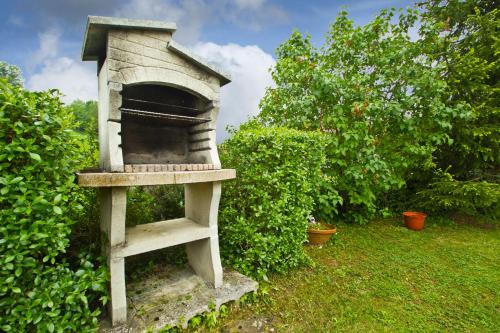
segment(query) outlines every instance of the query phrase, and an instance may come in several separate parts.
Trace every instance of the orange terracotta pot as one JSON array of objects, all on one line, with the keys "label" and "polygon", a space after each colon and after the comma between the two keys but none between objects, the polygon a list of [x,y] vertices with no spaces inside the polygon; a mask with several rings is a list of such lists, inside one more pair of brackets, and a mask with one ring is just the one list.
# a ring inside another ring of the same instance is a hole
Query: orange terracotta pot
[{"label": "orange terracotta pot", "polygon": [[413,230],[418,231],[423,229],[425,224],[425,220],[427,216],[425,213],[419,212],[403,212],[403,217],[405,225],[407,228]]},{"label": "orange terracotta pot", "polygon": [[324,226],[328,227],[329,229],[322,230],[310,229],[307,230],[308,234],[308,240],[310,245],[322,245],[326,243],[331,237],[332,235],[336,233],[336,229],[334,225],[324,223],[320,223]]}]

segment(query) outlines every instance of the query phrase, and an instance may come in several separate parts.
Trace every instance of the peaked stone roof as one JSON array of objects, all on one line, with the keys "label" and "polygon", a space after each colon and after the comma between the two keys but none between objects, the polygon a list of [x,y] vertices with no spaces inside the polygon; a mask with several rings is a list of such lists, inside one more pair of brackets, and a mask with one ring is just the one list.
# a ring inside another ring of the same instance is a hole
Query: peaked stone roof
[{"label": "peaked stone roof", "polygon": [[[173,33],[176,31],[176,23],[150,20],[140,20],[114,17],[88,16],[87,23],[82,50],[82,61],[96,61],[105,55],[105,51],[108,31],[112,29],[115,30],[138,30],[165,31]],[[208,72],[216,76],[220,79],[221,86],[231,82],[230,75],[200,57],[193,54],[190,50],[176,42],[171,40],[168,45],[168,50],[174,52],[187,60],[192,62]]]}]

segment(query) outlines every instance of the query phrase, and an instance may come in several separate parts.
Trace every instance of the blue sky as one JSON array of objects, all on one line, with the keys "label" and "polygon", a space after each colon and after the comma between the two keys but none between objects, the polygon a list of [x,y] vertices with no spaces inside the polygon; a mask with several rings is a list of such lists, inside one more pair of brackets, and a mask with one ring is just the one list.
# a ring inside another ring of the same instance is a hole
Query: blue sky
[{"label": "blue sky", "polygon": [[312,1],[234,0],[188,0],[182,1],[164,0],[0,0],[0,60],[19,66],[23,72],[27,89],[40,90],[57,87],[64,95],[65,103],[77,99],[96,99],[95,63],[81,63],[80,53],[87,15],[116,16],[159,20],[176,22],[178,29],[173,38],[191,48],[202,56],[224,68],[232,74],[234,80],[222,91],[222,104],[221,127],[229,124],[236,125],[247,117],[258,112],[258,103],[268,85],[273,84],[267,69],[274,64],[274,52],[277,46],[286,39],[294,29],[311,34],[315,44],[320,45],[329,25],[341,8],[346,8],[357,24],[366,24],[383,8],[412,6],[413,0],[358,0]]}]

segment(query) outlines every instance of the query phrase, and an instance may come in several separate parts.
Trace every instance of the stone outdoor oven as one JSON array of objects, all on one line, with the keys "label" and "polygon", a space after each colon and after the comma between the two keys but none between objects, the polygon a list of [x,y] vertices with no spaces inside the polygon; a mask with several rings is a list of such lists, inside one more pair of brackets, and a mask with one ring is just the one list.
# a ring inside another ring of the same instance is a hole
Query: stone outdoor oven
[{"label": "stone outdoor oven", "polygon": [[[104,242],[103,250],[109,260],[111,297],[110,312],[113,324],[126,322],[127,304],[124,267],[125,257],[184,243],[190,265],[196,273],[216,288],[222,286],[222,270],[219,254],[217,227],[218,208],[221,191],[221,181],[235,177],[235,170],[221,168],[216,145],[216,122],[219,111],[219,88],[231,81],[227,75],[198,57],[171,39],[176,27],[173,23],[89,16],[82,53],[82,60],[97,62],[99,98],[98,106],[100,170],[78,173],[79,186],[100,187],[101,225]],[[185,184],[185,217],[125,228],[127,186]]]},{"label": "stone outdoor oven", "polygon": [[99,136],[101,169],[112,172],[135,171],[166,171],[165,167],[178,165],[179,170],[186,168],[221,169],[215,142],[215,126],[219,108],[219,93],[220,87],[230,82],[229,76],[197,57],[172,39],[172,35],[175,30],[175,24],[162,22],[96,17],[90,17],[88,24],[83,48],[82,59],[97,61],[99,81]]}]

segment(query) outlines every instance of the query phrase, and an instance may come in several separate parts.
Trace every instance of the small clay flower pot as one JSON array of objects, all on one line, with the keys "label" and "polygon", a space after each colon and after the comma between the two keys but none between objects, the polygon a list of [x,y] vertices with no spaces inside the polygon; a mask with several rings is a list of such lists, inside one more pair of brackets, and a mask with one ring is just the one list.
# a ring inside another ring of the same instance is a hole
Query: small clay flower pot
[{"label": "small clay flower pot", "polygon": [[321,225],[328,228],[329,229],[325,229],[319,230],[310,228],[307,230],[308,234],[308,240],[310,245],[322,245],[326,243],[331,237],[332,235],[336,233],[336,229],[334,225],[323,223],[321,223]]},{"label": "small clay flower pot", "polygon": [[407,228],[413,230],[418,231],[423,229],[425,224],[425,220],[427,216],[425,213],[419,212],[403,212],[403,217],[405,225]]}]

